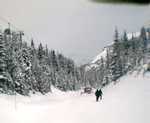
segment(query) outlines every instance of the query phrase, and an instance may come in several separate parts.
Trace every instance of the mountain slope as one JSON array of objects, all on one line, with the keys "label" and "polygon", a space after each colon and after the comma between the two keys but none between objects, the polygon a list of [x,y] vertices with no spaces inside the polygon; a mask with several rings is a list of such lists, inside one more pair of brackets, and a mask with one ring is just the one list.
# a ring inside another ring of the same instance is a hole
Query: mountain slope
[{"label": "mountain slope", "polygon": [[[110,47],[112,47],[114,43],[111,44],[107,46],[93,59],[89,64],[88,70],[90,70],[90,69],[95,67],[95,68],[99,66],[100,63],[101,65],[101,60],[102,58],[105,62],[107,59],[107,53],[109,49],[113,49]],[[128,33],[127,35],[127,39],[130,40],[133,38],[131,37],[138,38],[140,37],[140,32],[135,32],[133,33]]]},{"label": "mountain slope", "polygon": [[149,28],[144,28],[143,26],[139,32],[131,33],[131,34],[126,32],[125,30],[123,34],[120,34],[117,29],[115,30],[114,34],[114,38],[113,43],[105,47],[103,51],[92,60],[93,61],[86,65],[85,66],[85,87],[86,85],[90,85],[93,87],[97,88],[102,87],[114,81],[116,81],[121,77],[125,75],[130,71],[134,71],[137,67],[142,66],[145,64],[149,64],[150,58],[149,60],[150,48],[150,33]]},{"label": "mountain slope", "polygon": [[[54,93],[46,95],[47,96],[36,95],[30,96],[33,98],[18,96],[15,97],[11,96],[7,96],[1,95],[0,102],[0,119],[2,123],[27,123],[25,122],[32,123],[63,123],[112,123],[149,123],[150,121],[149,115],[150,113],[150,73],[146,73],[143,78],[143,71],[138,75],[139,71],[135,71],[132,75],[128,75],[121,78],[119,83],[111,84],[103,89],[103,100],[100,102],[96,102],[95,99],[94,93],[90,95],[80,95],[80,92],[69,92],[65,93],[52,88]],[[14,102],[16,98],[16,106]]]},{"label": "mountain slope", "polygon": [[99,53],[90,63],[85,66],[85,71],[91,71],[89,70],[94,69],[100,66],[101,64],[101,60],[102,58],[105,62],[107,59],[107,53],[108,47],[106,47],[102,50],[103,51]]},{"label": "mountain slope", "polygon": [[90,63],[94,63],[98,62],[98,60],[102,59],[100,58],[106,59],[107,53],[107,48],[104,48],[102,52],[94,58],[92,62]]}]

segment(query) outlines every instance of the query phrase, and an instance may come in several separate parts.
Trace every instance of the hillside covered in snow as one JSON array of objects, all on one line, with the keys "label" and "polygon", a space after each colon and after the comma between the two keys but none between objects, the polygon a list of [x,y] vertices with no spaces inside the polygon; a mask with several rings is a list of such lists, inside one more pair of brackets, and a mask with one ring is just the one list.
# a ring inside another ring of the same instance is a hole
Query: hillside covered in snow
[{"label": "hillside covered in snow", "polygon": [[135,33],[127,33],[125,30],[123,34],[120,34],[116,28],[114,35],[114,40],[112,44],[105,47],[102,52],[95,57],[90,63],[84,66],[85,70],[85,74],[84,74],[86,82],[85,85],[91,85],[95,87],[101,87],[106,85],[114,81],[116,81],[121,77],[125,75],[129,72],[134,70],[135,69],[140,66],[142,66],[146,63],[149,64],[150,60],[150,33],[149,28],[146,28],[142,27],[140,31]]}]

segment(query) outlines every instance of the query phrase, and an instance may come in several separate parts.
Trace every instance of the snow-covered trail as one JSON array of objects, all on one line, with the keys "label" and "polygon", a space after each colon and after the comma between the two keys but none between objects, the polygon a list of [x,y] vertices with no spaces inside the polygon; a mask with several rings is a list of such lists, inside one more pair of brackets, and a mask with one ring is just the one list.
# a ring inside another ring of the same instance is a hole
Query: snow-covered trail
[{"label": "snow-covered trail", "polygon": [[55,89],[53,94],[49,94],[45,96],[38,95],[29,97],[25,97],[17,96],[16,99],[16,106],[14,102],[16,97],[0,95],[0,123],[150,123],[150,116],[149,118],[150,111],[150,79],[147,75],[144,79],[142,76],[135,77],[131,76],[127,76],[122,78],[120,83],[110,85],[103,90],[104,95],[103,96],[103,100],[99,102],[95,102],[95,98],[94,94],[88,95],[80,95],[80,92],[72,92],[64,93],[60,92]]}]

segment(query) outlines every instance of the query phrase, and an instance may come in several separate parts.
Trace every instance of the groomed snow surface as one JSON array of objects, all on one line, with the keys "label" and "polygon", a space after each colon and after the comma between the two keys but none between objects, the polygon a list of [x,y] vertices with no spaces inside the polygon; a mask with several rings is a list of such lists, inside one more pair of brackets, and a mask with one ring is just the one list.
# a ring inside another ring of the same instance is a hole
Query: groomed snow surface
[{"label": "groomed snow surface", "polygon": [[96,103],[94,93],[89,95],[84,95],[86,94],[80,95],[80,91],[76,92],[69,92],[65,93],[58,90],[52,87],[53,92],[52,94],[48,94],[44,96],[40,95],[41,94],[33,95],[30,97],[25,97],[17,95],[16,98],[13,96],[0,95],[0,123],[150,123],[150,75],[146,74],[144,78],[142,74],[140,75],[133,74],[132,76],[128,75],[122,78],[118,83],[110,85],[103,89],[103,100]]}]

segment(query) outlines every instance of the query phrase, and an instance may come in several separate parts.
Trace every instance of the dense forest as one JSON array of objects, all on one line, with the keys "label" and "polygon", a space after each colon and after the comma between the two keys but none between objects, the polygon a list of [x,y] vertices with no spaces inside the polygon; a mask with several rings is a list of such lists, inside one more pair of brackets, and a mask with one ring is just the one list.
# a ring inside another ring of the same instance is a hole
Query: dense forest
[{"label": "dense forest", "polygon": [[132,71],[140,66],[141,66],[144,64],[149,64],[150,48],[150,30],[149,28],[147,29],[143,27],[140,32],[138,36],[135,36],[135,34],[131,34],[133,35],[129,37],[126,31],[125,31],[121,36],[116,28],[114,35],[114,39],[113,44],[106,47],[105,48],[105,56],[101,57],[96,61],[85,66],[85,71],[86,84],[89,85],[89,84],[93,86],[94,87],[101,87],[106,85],[112,82],[114,82],[118,81],[118,79],[130,71]]},{"label": "dense forest", "polygon": [[0,37],[0,88],[0,92],[2,93],[11,94],[18,93],[22,95],[29,95],[30,93],[34,93],[39,92],[43,94],[50,92],[51,92],[51,85],[52,85],[63,91],[71,90],[75,90],[79,88],[82,84],[80,78],[81,80],[80,72],[76,65],[75,65],[74,61],[53,50],[49,50],[47,46],[48,45],[44,46],[40,43],[36,48],[34,42],[33,38],[31,41],[31,44],[28,44],[27,41],[23,40],[23,33],[20,31],[12,31],[12,30],[8,28],[4,30],[1,30]]},{"label": "dense forest", "polygon": [[[143,27],[140,32],[140,36],[136,36],[132,35],[132,38],[129,39],[127,35],[128,35],[126,31],[124,32],[123,36],[120,36],[118,31],[116,28],[114,35],[114,41],[112,45],[105,47],[106,53],[107,51],[105,58],[100,59],[94,63],[98,67],[91,67],[91,63],[78,67],[77,66],[72,59],[66,57],[60,53],[53,50],[48,49],[47,45],[43,47],[42,42],[36,47],[32,38],[29,44],[24,38],[24,33],[21,31],[14,31],[9,28],[0,31],[0,93],[11,94],[15,94],[17,93],[23,95],[30,95],[31,93],[35,93],[39,92],[45,94],[51,91],[51,85],[63,91],[73,90],[72,91],[80,89],[84,87],[90,86],[95,88],[102,87],[112,82],[116,82],[119,78],[135,68],[140,65],[144,64],[145,60],[148,55],[149,51],[150,35],[150,30],[146,29]],[[88,66],[90,69],[86,70]]]}]

